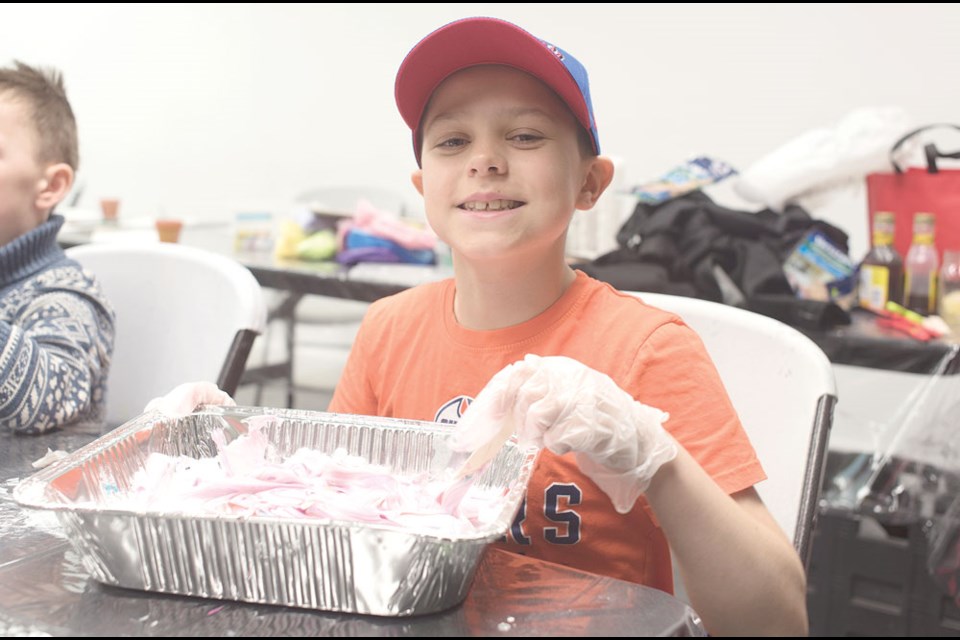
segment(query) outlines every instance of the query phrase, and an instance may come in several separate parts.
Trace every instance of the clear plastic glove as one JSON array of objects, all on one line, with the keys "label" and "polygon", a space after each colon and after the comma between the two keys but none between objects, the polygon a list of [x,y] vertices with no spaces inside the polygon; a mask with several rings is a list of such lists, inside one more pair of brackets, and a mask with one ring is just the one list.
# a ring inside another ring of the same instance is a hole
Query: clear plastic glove
[{"label": "clear plastic glove", "polygon": [[629,512],[661,466],[677,456],[677,444],[661,424],[670,416],[664,412],[636,401],[608,376],[568,357],[527,355],[524,359],[508,366],[495,375],[479,394],[460,421],[451,445],[457,450],[474,450],[486,443],[510,423],[521,445],[544,446],[558,455],[574,452],[579,466],[610,498],[619,513]]},{"label": "clear plastic glove", "polygon": [[158,411],[168,417],[178,418],[191,414],[196,407],[205,404],[235,406],[235,402],[230,395],[219,389],[217,385],[211,382],[191,382],[179,385],[164,396],[152,399],[144,408],[144,412]]}]

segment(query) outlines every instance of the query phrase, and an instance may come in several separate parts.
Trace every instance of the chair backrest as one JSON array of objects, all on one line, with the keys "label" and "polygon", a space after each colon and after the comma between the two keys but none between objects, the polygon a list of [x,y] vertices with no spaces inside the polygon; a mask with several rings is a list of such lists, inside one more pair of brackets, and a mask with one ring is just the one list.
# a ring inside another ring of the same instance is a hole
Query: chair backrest
[{"label": "chair backrest", "polygon": [[229,394],[234,394],[254,339],[266,326],[266,309],[261,288],[249,270],[228,257],[190,246],[155,242],[131,244],[88,244],[70,248],[65,252],[97,277],[116,314],[115,343],[107,389],[107,427],[114,427],[139,414],[150,399],[162,395],[181,383],[204,380],[214,381]]},{"label": "chair backrest", "polygon": [[828,439],[837,395],[833,370],[828,358],[814,342],[797,330],[775,319],[728,305],[694,298],[642,292],[627,292],[639,297],[648,304],[676,314],[700,336],[717,369],[768,476],[756,489],[773,516],[793,542],[806,568],[809,558],[811,539],[824,469]]}]

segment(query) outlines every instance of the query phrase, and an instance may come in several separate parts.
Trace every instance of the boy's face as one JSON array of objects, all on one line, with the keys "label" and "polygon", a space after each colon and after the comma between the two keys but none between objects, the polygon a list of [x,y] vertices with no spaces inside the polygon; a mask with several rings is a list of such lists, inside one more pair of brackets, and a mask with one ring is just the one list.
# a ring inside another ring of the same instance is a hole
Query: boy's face
[{"label": "boy's face", "polygon": [[38,226],[47,219],[47,210],[38,207],[37,199],[45,185],[45,166],[40,162],[37,136],[25,103],[8,95],[0,94],[0,247]]},{"label": "boy's face", "polygon": [[596,157],[582,155],[578,140],[579,125],[564,103],[545,85],[528,74],[509,67],[489,65],[467,68],[450,76],[435,90],[423,119],[422,169],[414,173],[413,182],[424,197],[427,219],[437,235],[470,261],[509,257],[531,258],[563,250],[567,228],[575,208],[590,209],[597,194],[584,195]]}]

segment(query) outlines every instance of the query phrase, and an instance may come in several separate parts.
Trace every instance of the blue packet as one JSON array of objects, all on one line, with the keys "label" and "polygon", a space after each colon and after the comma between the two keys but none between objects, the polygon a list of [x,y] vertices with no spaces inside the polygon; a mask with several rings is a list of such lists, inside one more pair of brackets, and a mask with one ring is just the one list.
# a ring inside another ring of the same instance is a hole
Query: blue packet
[{"label": "blue packet", "polygon": [[698,156],[688,160],[668,172],[657,180],[633,187],[628,191],[641,202],[655,204],[720,181],[738,172],[727,163],[705,156]]},{"label": "blue packet", "polygon": [[787,258],[783,265],[784,274],[797,296],[803,299],[836,302],[842,309],[849,310],[856,291],[856,265],[844,251],[832,243],[828,237],[817,229],[806,233]]},{"label": "blue packet", "polygon": [[[436,260],[434,251],[427,249],[408,249],[391,240],[357,229],[350,229],[347,233],[344,240],[344,250],[371,248],[383,249],[395,255],[397,260],[369,259],[365,261],[386,261],[419,264],[434,264]],[[370,252],[367,256],[384,256],[384,252]]]}]

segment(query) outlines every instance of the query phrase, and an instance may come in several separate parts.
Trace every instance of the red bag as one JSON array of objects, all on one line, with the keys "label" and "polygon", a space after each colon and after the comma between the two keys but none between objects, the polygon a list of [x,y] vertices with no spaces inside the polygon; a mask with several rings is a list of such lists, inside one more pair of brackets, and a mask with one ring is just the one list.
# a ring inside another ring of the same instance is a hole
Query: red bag
[{"label": "red bag", "polygon": [[929,212],[935,215],[935,243],[941,262],[944,249],[960,249],[960,169],[939,169],[936,162],[940,158],[960,159],[960,152],[948,153],[941,152],[931,143],[924,146],[927,163],[927,168],[910,168],[904,171],[893,158],[895,153],[907,140],[923,131],[936,127],[949,127],[960,130],[960,126],[947,124],[934,124],[917,129],[902,137],[891,149],[891,163],[895,172],[872,173],[866,176],[869,224],[871,231],[873,214],[878,211],[889,211],[895,214],[895,229],[894,246],[901,256],[905,257],[913,237],[913,215],[918,212]]}]

